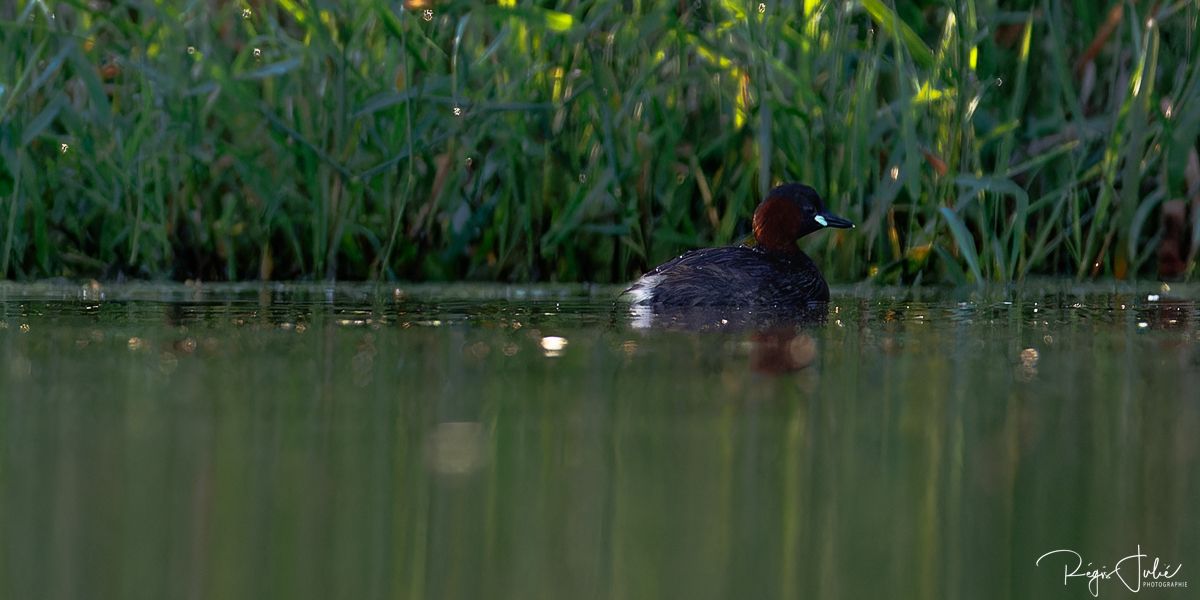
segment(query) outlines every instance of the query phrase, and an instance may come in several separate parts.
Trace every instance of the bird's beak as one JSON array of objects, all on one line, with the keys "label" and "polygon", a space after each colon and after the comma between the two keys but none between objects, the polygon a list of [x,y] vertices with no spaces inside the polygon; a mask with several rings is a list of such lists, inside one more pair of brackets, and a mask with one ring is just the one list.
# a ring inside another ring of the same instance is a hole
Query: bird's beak
[{"label": "bird's beak", "polygon": [[842,228],[854,228],[855,226],[851,221],[835,215],[826,209],[814,217],[814,220],[823,227]]}]

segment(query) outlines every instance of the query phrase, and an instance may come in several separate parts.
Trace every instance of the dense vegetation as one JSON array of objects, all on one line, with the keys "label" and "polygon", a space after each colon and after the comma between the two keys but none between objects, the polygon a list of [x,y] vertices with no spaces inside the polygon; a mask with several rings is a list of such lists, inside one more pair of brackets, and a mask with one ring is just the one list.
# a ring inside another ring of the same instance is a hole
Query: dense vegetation
[{"label": "dense vegetation", "polygon": [[897,13],[890,0],[741,2],[728,0],[443,3],[307,0],[15,0],[0,9],[0,277],[362,278],[621,281],[689,247],[729,243],[746,234],[748,217],[764,191],[781,180],[804,180],[821,191],[833,209],[861,224],[855,231],[820,233],[805,243],[834,280],[949,281],[1015,280],[1035,272],[1076,277],[1186,275],[1194,271],[1200,205],[1187,203],[1200,181],[1195,142],[1200,131],[1199,2],[978,0],[905,2]]}]

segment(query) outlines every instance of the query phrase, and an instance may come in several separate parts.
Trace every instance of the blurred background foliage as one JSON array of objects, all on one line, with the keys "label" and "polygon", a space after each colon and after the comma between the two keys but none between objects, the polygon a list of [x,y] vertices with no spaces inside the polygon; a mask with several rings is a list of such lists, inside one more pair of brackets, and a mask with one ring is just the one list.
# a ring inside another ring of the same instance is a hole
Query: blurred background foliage
[{"label": "blurred background foliage", "polygon": [[623,281],[688,248],[738,242],[748,231],[747,219],[766,190],[779,181],[802,180],[821,190],[831,208],[861,224],[855,231],[821,233],[803,242],[834,281],[869,278],[890,283],[1011,281],[1034,273],[1086,277],[1189,277],[1194,271],[1200,228],[1198,1],[1018,0],[857,1],[612,0],[500,3],[291,0],[15,0],[0,8],[0,277],[54,277],[242,279],[336,278]]}]

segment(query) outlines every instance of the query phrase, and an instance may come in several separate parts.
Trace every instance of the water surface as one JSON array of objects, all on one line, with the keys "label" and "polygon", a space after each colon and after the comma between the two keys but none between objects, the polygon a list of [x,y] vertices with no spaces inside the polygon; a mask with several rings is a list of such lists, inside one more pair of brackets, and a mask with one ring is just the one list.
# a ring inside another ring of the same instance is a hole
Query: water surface
[{"label": "water surface", "polygon": [[[571,287],[84,284],[0,285],[0,598],[776,598],[1089,597],[1086,580],[1062,581],[1062,558],[1035,568],[1037,557],[1053,549],[1073,549],[1100,567],[1140,550],[1182,568],[1175,580],[1192,580],[1188,590],[1142,590],[1151,597],[1189,597],[1200,584],[1200,314],[1196,286],[1035,284],[986,292],[836,288],[825,323],[781,323],[713,316],[664,322],[613,304],[616,288]],[[1131,597],[1118,581],[1100,581],[1101,597]]]}]

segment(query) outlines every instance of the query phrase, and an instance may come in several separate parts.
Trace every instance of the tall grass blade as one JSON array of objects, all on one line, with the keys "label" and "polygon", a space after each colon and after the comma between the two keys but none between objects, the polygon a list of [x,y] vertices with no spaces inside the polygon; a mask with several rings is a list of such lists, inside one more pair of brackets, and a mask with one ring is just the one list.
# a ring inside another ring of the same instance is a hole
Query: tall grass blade
[{"label": "tall grass blade", "polygon": [[949,228],[956,245],[967,265],[976,284],[981,285],[984,281],[977,254],[974,239],[964,223],[954,211],[947,207],[940,207],[939,212]]}]

